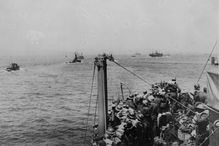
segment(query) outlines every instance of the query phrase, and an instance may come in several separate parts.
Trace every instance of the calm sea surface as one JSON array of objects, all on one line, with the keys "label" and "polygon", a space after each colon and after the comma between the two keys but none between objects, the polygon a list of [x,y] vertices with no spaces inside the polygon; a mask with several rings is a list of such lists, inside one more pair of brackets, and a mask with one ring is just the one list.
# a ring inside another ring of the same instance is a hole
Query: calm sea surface
[{"label": "calm sea surface", "polygon": [[[33,146],[38,145],[43,146],[64,145],[68,146],[72,145],[76,146],[82,145],[84,140],[85,126],[87,115],[89,98],[91,87],[93,68],[93,63],[94,59],[92,57],[85,59],[83,63],[79,64],[66,64],[66,58],[54,56],[39,57],[1,57],[0,60],[0,145],[18,146],[21,145]],[[116,60],[121,64],[151,83],[158,82],[176,77],[178,83],[181,88],[187,91],[193,91],[193,86],[196,82],[202,70],[208,56],[207,55],[197,56],[173,55],[173,56],[158,58],[150,58],[146,56],[141,56],[133,58],[129,56],[115,56]],[[141,92],[151,87],[118,66],[108,61],[108,81],[109,99],[117,98],[120,94],[120,82],[124,83],[129,88],[133,91]],[[90,117],[89,121],[89,125],[93,124],[94,107],[96,99],[96,78],[95,78]],[[11,61],[17,62],[21,66],[21,70],[14,72],[3,71]],[[206,86],[206,74],[204,73],[200,81],[201,87]],[[215,70],[215,67],[208,65],[205,70]],[[90,136],[90,125],[87,135]]]}]

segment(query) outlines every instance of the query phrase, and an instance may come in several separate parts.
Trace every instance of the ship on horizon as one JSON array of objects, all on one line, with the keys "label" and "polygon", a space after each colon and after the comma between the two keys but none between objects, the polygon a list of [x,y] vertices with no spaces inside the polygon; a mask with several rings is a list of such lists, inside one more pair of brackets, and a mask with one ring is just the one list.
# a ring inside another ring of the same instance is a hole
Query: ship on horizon
[{"label": "ship on horizon", "polygon": [[148,56],[155,57],[162,57],[163,55],[164,54],[157,51],[153,53],[148,54],[150,55]]},{"label": "ship on horizon", "polygon": [[11,65],[5,69],[7,70],[5,71],[11,72],[9,71],[13,71],[20,70],[20,66],[16,63],[11,63]]},{"label": "ship on horizon", "polygon": [[75,56],[73,60],[68,63],[81,63],[84,58],[83,54],[82,53],[80,54],[76,52],[75,51]]},{"label": "ship on horizon", "polygon": [[76,57],[81,60],[84,59],[83,53],[80,53],[80,54],[76,52],[74,53],[78,56]]}]

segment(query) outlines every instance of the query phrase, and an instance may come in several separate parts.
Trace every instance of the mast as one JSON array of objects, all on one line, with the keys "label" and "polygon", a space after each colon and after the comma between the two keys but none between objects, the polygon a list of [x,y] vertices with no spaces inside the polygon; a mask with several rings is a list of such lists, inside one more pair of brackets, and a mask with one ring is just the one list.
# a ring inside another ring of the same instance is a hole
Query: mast
[{"label": "mast", "polygon": [[98,97],[98,117],[99,115],[98,124],[98,134],[99,136],[103,136],[104,135],[107,128],[107,121],[108,107],[107,98],[108,100],[107,87],[107,65],[106,61],[107,57],[104,53],[103,55],[99,55],[99,56],[95,58],[95,64],[97,67],[98,72],[97,77],[98,85],[98,89],[97,93]]}]

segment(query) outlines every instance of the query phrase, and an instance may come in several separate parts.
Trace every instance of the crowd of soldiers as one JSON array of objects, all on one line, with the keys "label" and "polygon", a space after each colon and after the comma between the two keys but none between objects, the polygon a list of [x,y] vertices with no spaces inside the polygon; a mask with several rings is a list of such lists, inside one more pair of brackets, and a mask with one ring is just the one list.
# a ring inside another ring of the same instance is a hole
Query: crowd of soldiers
[{"label": "crowd of soldiers", "polygon": [[[206,146],[210,145],[208,137],[210,132],[209,127],[209,111],[206,106],[207,90],[205,87],[202,92],[198,84],[194,86],[194,93],[182,92],[176,82],[176,78],[171,80],[172,81],[156,83],[152,85],[151,89],[140,94],[136,93],[130,95],[124,100],[113,101],[108,116],[108,129],[98,145],[115,146],[184,146],[189,145]],[[94,145],[98,143],[98,141],[96,141]]]}]

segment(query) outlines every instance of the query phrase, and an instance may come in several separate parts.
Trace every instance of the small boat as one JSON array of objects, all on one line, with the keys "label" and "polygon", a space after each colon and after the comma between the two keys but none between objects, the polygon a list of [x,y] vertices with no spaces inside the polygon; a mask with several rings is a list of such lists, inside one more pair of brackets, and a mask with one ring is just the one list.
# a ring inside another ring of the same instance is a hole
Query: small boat
[{"label": "small boat", "polygon": [[148,54],[150,55],[148,56],[155,57],[162,57],[163,55],[163,53],[160,53],[156,51],[156,52]]},{"label": "small boat", "polygon": [[11,63],[11,66],[6,68],[6,69],[8,72],[13,71],[19,70],[20,68],[20,66],[16,63]]}]

